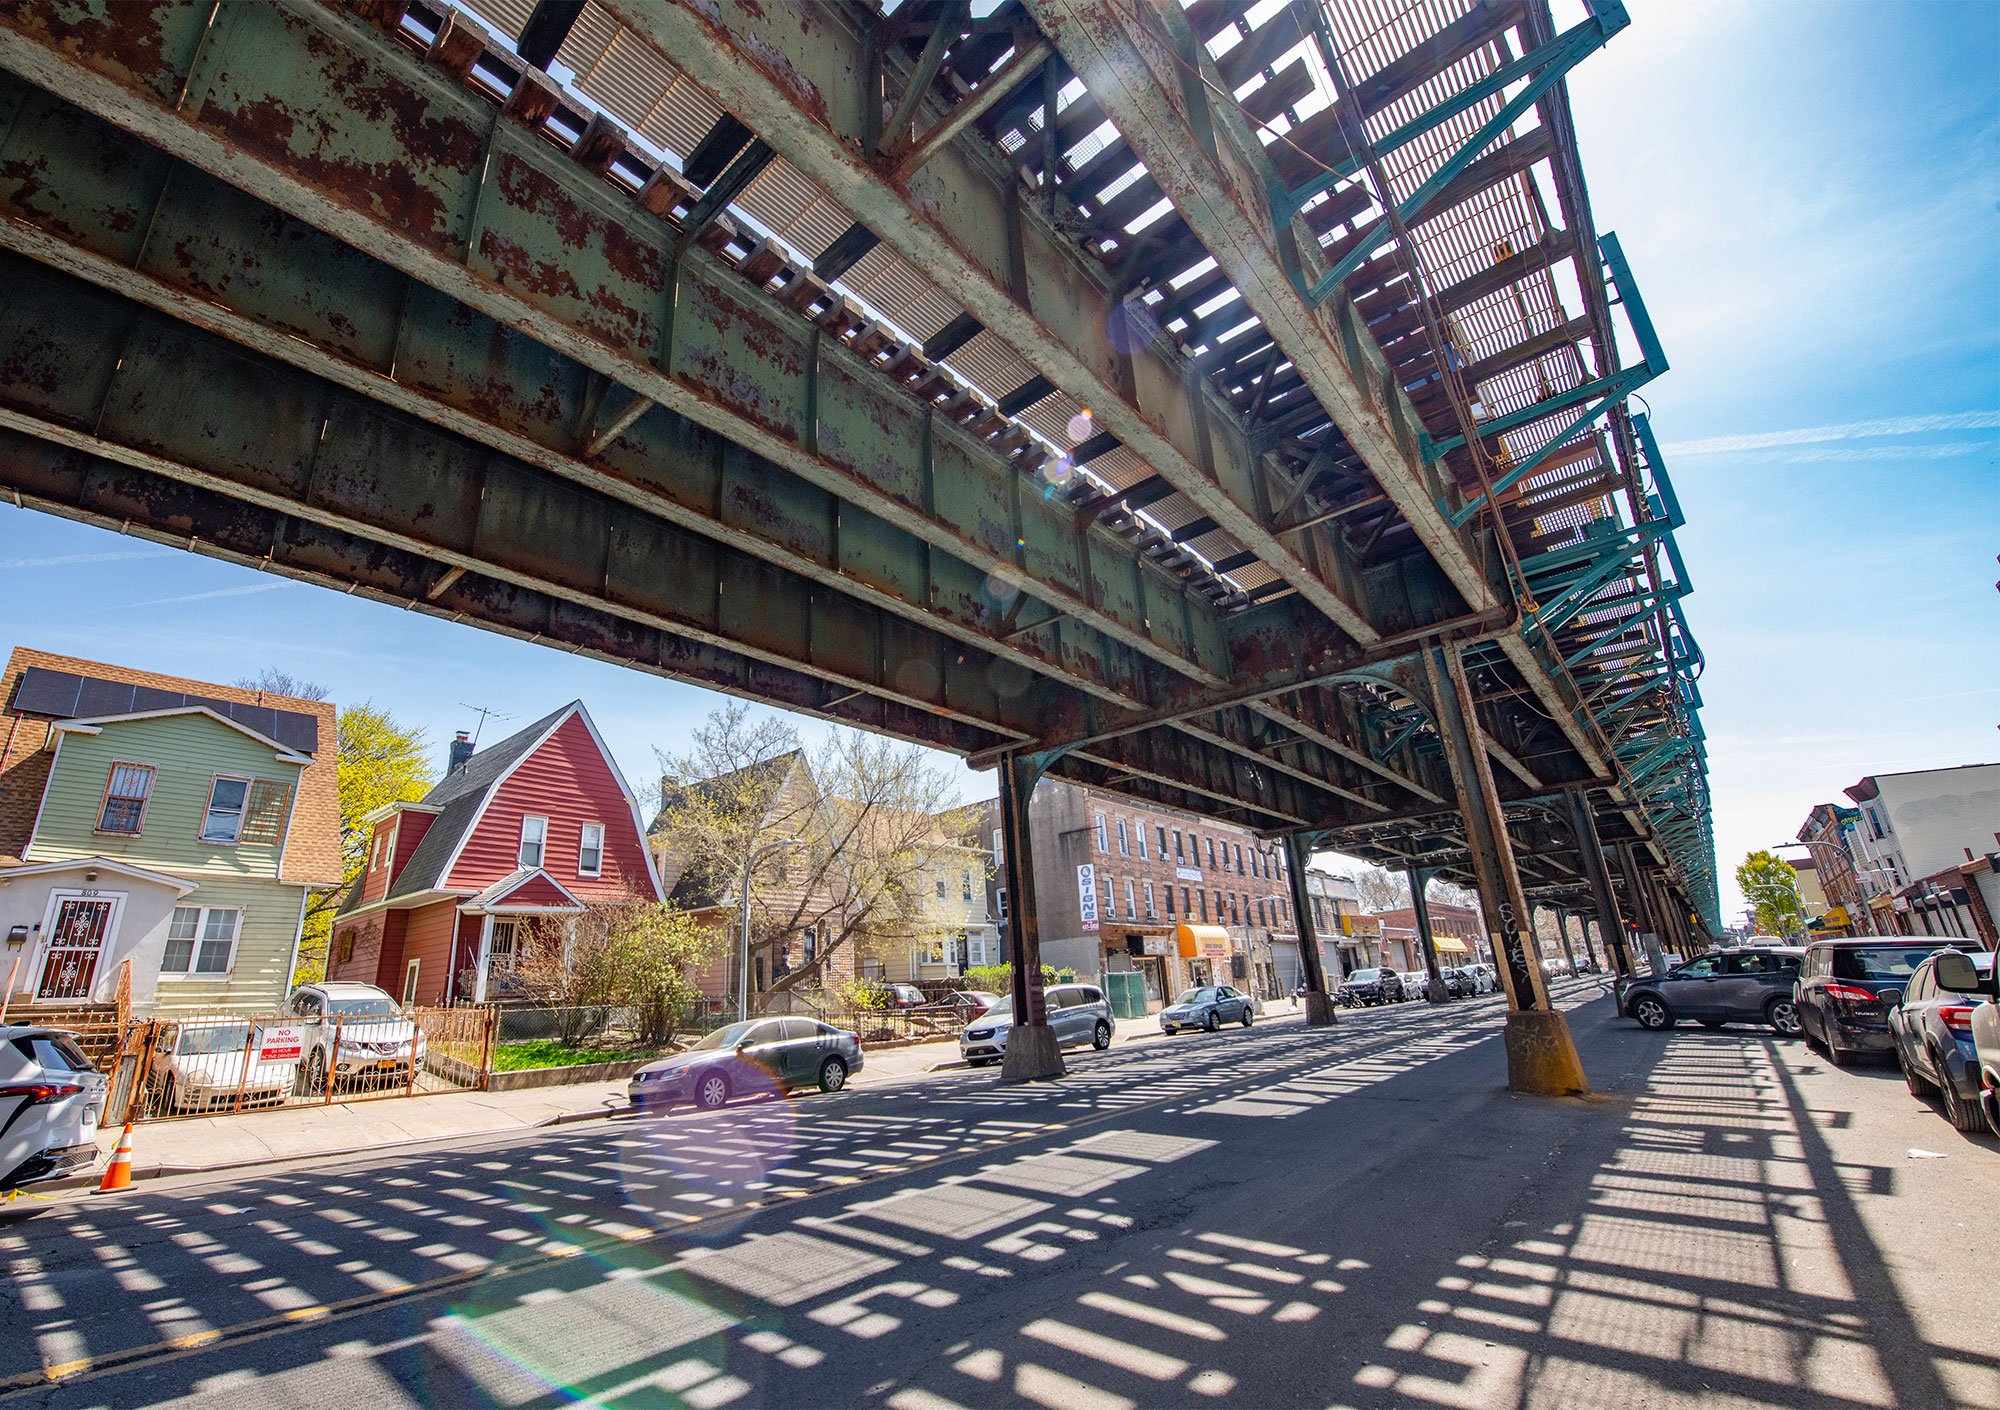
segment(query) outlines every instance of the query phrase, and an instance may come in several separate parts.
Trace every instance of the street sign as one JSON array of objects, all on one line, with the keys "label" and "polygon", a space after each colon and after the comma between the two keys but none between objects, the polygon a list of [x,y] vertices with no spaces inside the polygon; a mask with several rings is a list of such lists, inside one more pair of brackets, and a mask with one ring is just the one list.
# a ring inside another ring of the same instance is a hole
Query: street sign
[{"label": "street sign", "polygon": [[297,1026],[261,1026],[258,1031],[258,1046],[257,1061],[263,1063],[300,1061],[303,1051],[304,1029]]},{"label": "street sign", "polygon": [[1077,866],[1077,878],[1081,929],[1086,932],[1095,932],[1099,929],[1098,898],[1094,864],[1085,864]]}]

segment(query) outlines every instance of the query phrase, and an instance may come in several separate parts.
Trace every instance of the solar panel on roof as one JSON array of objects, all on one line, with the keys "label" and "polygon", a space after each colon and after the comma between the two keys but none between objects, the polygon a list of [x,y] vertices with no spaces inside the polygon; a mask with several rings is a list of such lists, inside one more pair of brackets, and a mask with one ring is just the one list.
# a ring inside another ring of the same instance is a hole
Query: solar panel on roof
[{"label": "solar panel on roof", "polygon": [[191,705],[204,706],[297,752],[316,753],[319,746],[319,720],[315,714],[210,698],[30,666],[18,681],[12,708],[19,713],[73,719],[173,709]]}]

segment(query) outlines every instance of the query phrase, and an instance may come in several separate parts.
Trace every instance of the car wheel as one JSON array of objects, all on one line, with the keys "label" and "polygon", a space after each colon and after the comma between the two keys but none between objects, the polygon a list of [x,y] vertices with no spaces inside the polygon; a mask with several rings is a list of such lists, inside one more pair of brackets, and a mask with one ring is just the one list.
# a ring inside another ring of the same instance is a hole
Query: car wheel
[{"label": "car wheel", "polygon": [[1825,1039],[1824,1044],[1829,1061],[1836,1067],[1848,1067],[1854,1062],[1854,1053],[1838,1046],[1829,1033]]},{"label": "car wheel", "polygon": [[1211,1033],[1218,1031],[1220,1026],[1218,1012],[1214,1009],[1210,1009],[1205,1016],[1203,1023],[1204,1030]]},{"label": "car wheel", "polygon": [[711,1111],[719,1109],[727,1104],[730,1099],[730,1085],[726,1076],[718,1071],[712,1071],[703,1075],[697,1083],[694,1103],[701,1109]]},{"label": "car wheel", "polygon": [[1771,1001],[1765,1008],[1765,1020],[1781,1037],[1798,1037],[1804,1029],[1795,1001],[1781,997]]},{"label": "car wheel", "polygon": [[1240,1018],[1241,1025],[1246,1028],[1251,1028],[1253,1020],[1252,1011],[1249,1005],[1246,1003],[1242,1010]]},{"label": "car wheel", "polygon": [[2000,1138],[2000,1094],[1982,1080],[1979,1104],[1993,1135]]},{"label": "car wheel", "polygon": [[845,1061],[836,1055],[826,1059],[820,1067],[818,1077],[819,1088],[824,1093],[832,1093],[841,1090],[845,1085],[848,1075],[848,1069]]},{"label": "car wheel", "polygon": [[1933,1059],[1940,1074],[1939,1089],[1942,1093],[1944,1113],[1953,1128],[1961,1132],[1975,1132],[1985,1124],[1979,1106],[1961,1095],[1944,1065],[1934,1054]]},{"label": "car wheel", "polygon": [[1092,1045],[1093,1049],[1100,1051],[1108,1050],[1112,1041],[1112,1034],[1111,1025],[1100,1019],[1093,1028]]},{"label": "car wheel", "polygon": [[1896,1048],[1896,1057],[1907,1087],[1912,1096],[1920,1100],[1928,1100],[1934,1090],[1932,1085],[1928,1080],[1918,1073],[1899,1043]]},{"label": "car wheel", "polygon": [[1661,999],[1651,994],[1642,994],[1629,1005],[1632,1015],[1642,1028],[1652,1031],[1664,1031],[1674,1026],[1674,1016]]}]

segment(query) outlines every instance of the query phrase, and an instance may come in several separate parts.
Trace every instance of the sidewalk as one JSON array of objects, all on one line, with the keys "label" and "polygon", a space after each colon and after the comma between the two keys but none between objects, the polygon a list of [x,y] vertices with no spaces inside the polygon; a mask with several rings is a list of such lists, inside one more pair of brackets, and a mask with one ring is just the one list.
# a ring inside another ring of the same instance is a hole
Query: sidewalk
[{"label": "sidewalk", "polygon": [[[628,1082],[623,1078],[582,1084],[495,1092],[459,1092],[308,1106],[230,1116],[193,1117],[142,1123],[134,1127],[134,1174],[137,1180],[321,1155],[344,1155],[412,1143],[470,1138],[601,1116],[625,1108]],[[943,1066],[960,1066],[957,1041],[942,1041],[870,1051],[852,1086],[867,1087],[919,1078]],[[1114,1048],[1134,1040],[1161,1036],[1156,1016],[1117,1019]],[[99,1133],[103,1158],[84,1184],[94,1185],[121,1132],[115,1127]],[[1262,1022],[1296,1015],[1298,1004],[1288,999],[1266,1004]]]}]

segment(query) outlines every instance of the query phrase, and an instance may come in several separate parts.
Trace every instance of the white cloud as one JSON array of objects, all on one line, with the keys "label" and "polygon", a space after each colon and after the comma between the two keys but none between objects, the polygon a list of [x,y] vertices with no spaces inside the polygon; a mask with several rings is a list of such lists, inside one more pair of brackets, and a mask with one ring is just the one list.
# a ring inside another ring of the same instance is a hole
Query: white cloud
[{"label": "white cloud", "polygon": [[137,608],[184,603],[257,594],[295,586],[289,582],[278,581],[260,583],[175,596],[152,599],[123,604],[106,610],[129,610]]},{"label": "white cloud", "polygon": [[172,550],[158,549],[154,550],[131,550],[73,554],[34,558],[20,558],[0,560],[0,570],[33,569],[95,563],[168,557]]},{"label": "white cloud", "polygon": [[[1917,415],[1759,433],[1717,436],[1666,444],[1661,450],[1671,456],[1696,456],[1871,438],[2000,428],[2000,409],[1956,413]],[[1926,448],[1941,451],[1946,448]]]}]

